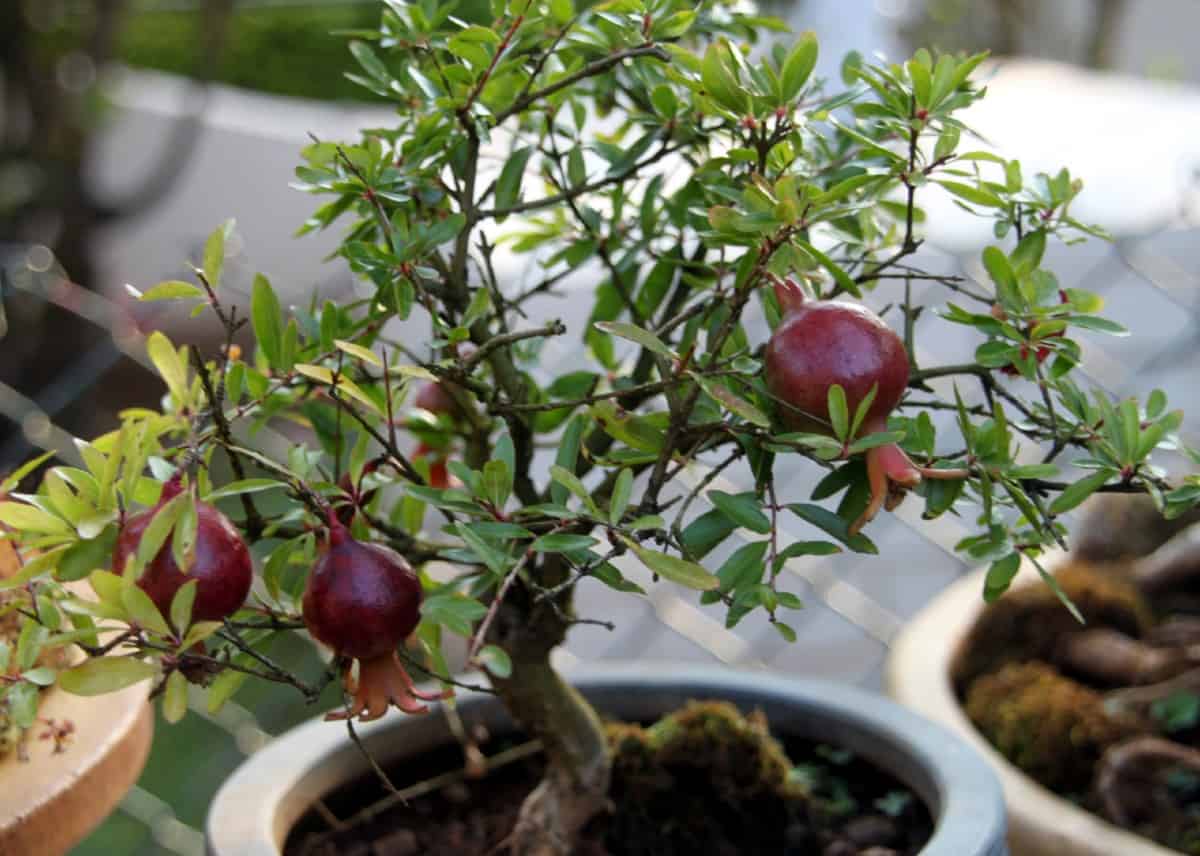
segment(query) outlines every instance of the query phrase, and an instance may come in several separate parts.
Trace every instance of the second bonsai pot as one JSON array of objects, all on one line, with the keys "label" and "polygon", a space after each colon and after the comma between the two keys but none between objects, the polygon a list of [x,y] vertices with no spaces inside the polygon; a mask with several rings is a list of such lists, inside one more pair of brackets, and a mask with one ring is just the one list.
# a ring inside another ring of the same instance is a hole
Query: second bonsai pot
[{"label": "second bonsai pot", "polygon": [[[985,763],[965,743],[939,727],[874,694],[850,686],[789,678],[776,674],[713,667],[650,663],[624,666],[592,665],[576,669],[567,676],[602,713],[632,721],[653,720],[693,699],[720,698],[734,703],[744,710],[762,709],[776,733],[826,742],[850,749],[909,786],[927,805],[934,820],[934,831],[921,856],[1006,856],[1004,807],[1000,787]],[[249,759],[222,787],[211,806],[207,831],[210,856],[278,856],[292,827],[319,798],[368,771],[366,762],[341,727],[315,720],[292,730]],[[444,716],[437,711],[421,718],[390,715],[359,728],[360,737],[371,754],[385,765],[455,740]],[[492,733],[503,733],[513,725],[498,700],[487,694],[459,693],[458,709],[465,721],[482,722]]]},{"label": "second bonsai pot", "polygon": [[[1008,806],[1009,843],[1014,853],[1024,856],[1175,856],[1179,855],[1143,837],[1120,828],[1062,798],[1030,778],[1000,755],[972,725],[954,692],[951,682],[951,666],[960,647],[985,605],[982,595],[987,569],[970,574],[947,588],[911,621],[893,643],[887,667],[886,681],[889,694],[903,705],[936,722],[976,749],[997,770]],[[1023,568],[1014,585],[1045,585],[1032,568]]]}]

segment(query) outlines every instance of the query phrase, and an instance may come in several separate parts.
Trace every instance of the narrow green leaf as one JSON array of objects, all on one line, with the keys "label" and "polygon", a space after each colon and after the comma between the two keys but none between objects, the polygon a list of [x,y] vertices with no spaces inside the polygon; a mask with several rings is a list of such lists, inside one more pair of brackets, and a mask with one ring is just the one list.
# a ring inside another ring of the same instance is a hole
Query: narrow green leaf
[{"label": "narrow green leaf", "polygon": [[153,677],[159,672],[156,665],[131,657],[108,657],[92,658],[73,668],[60,673],[58,677],[58,685],[64,690],[73,694],[87,696],[100,695],[116,691]]},{"label": "narrow green leaf", "polygon": [[142,628],[151,632],[166,636],[170,634],[170,630],[165,620],[146,592],[136,585],[129,583],[122,588],[122,601],[131,622]]},{"label": "narrow green leaf", "polygon": [[505,164],[497,181],[495,192],[495,208],[502,211],[512,207],[519,199],[522,179],[528,162],[533,152],[533,147],[525,146],[514,151],[509,157]]},{"label": "narrow green leaf", "polygon": [[257,274],[253,283],[251,301],[251,314],[252,326],[259,345],[269,364],[275,368],[280,365],[284,330],[283,313],[278,299],[270,283],[265,276]]},{"label": "narrow green leaf", "polygon": [[236,221],[231,219],[211,233],[206,240],[203,256],[203,268],[207,281],[214,289],[218,287],[222,278],[225,249],[225,241],[232,232]]},{"label": "narrow green leaf", "polygon": [[1113,473],[1108,470],[1101,470],[1068,486],[1050,505],[1050,511],[1055,514],[1065,513],[1078,506],[1112,477]]},{"label": "narrow green leaf", "polygon": [[780,86],[784,101],[790,102],[798,96],[816,66],[819,51],[817,38],[812,31],[805,31],[800,37],[782,65],[780,72]]},{"label": "narrow green leaf", "polygon": [[256,493],[274,489],[286,488],[287,484],[273,479],[261,478],[252,478],[232,482],[213,491],[204,497],[205,501],[211,503],[231,496]]},{"label": "narrow green leaf", "polygon": [[169,280],[158,283],[143,293],[138,299],[142,302],[146,302],[171,299],[200,298],[205,298],[206,295],[202,288],[187,282],[176,280]]},{"label": "narrow green leaf", "polygon": [[619,474],[614,484],[611,496],[609,514],[609,522],[616,526],[625,512],[631,495],[634,478],[632,469],[623,469]]},{"label": "narrow green leaf", "polygon": [[569,552],[586,549],[598,543],[597,539],[585,535],[566,533],[550,533],[540,537],[534,541],[530,548],[536,552]]},{"label": "narrow green leaf", "polygon": [[697,563],[648,549],[629,539],[627,543],[646,567],[665,579],[696,590],[709,590],[716,589],[720,583],[717,577],[709,573]]},{"label": "narrow green leaf", "polygon": [[827,405],[830,420],[836,437],[844,443],[849,439],[849,415],[846,395],[843,387],[838,384],[833,384],[829,389],[827,395]]},{"label": "narrow green leaf", "polygon": [[761,501],[752,491],[735,495],[717,490],[709,490],[707,496],[710,502],[723,513],[737,524],[759,534],[769,533],[771,527],[770,519],[761,511]]},{"label": "narrow green leaf", "polygon": [[163,717],[169,723],[173,724],[179,722],[186,715],[187,709],[188,682],[182,673],[174,670],[167,678],[162,704]]},{"label": "narrow green leaf", "polygon": [[0,502],[0,523],[21,532],[44,534],[65,534],[71,532],[71,527],[66,521],[35,506],[13,501]]},{"label": "narrow green leaf", "polygon": [[196,595],[198,580],[192,578],[179,588],[172,600],[170,607],[170,621],[177,632],[184,633],[191,623],[192,611]]},{"label": "narrow green leaf", "polygon": [[489,644],[480,649],[477,655],[477,660],[480,666],[495,677],[502,679],[510,677],[512,673],[512,663],[508,654],[497,645]]},{"label": "narrow green leaf", "polygon": [[878,554],[878,549],[871,540],[861,533],[851,536],[848,531],[849,523],[834,513],[820,506],[806,503],[795,503],[785,506],[789,511],[825,532],[857,553]]},{"label": "narrow green leaf", "polygon": [[1011,553],[1006,556],[993,562],[989,569],[985,579],[984,600],[989,603],[993,602],[1007,591],[1020,566],[1021,555],[1017,553]]},{"label": "narrow green leaf", "polygon": [[732,413],[759,427],[770,428],[771,424],[768,416],[755,406],[737,395],[721,383],[696,373],[688,373],[698,382],[705,393],[721,404]]},{"label": "narrow green leaf", "polygon": [[648,350],[665,357],[674,358],[675,354],[654,334],[638,326],[622,322],[597,322],[593,325],[602,331],[633,342]]},{"label": "narrow green leaf", "polygon": [[146,340],[147,354],[167,386],[172,396],[178,401],[186,401],[188,392],[187,371],[186,364],[170,340],[161,331],[154,331]]},{"label": "narrow green leaf", "polygon": [[337,348],[361,361],[377,366],[382,366],[382,359],[370,350],[357,344],[335,338],[334,343]]}]

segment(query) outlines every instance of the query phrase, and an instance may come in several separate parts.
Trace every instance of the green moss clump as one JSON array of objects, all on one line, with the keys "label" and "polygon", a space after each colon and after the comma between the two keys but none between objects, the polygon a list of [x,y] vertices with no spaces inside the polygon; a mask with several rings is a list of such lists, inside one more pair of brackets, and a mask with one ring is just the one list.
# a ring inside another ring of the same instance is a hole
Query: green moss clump
[{"label": "green moss clump", "polygon": [[[1047,584],[1034,584],[1016,587],[985,608],[964,641],[951,666],[951,673],[960,698],[977,677],[996,671],[1008,663],[1053,660],[1056,649],[1065,635],[1079,631],[1082,627]],[[1107,627],[1139,639],[1149,627],[1152,619],[1150,609],[1131,582],[1112,572],[1085,563],[1075,562],[1063,567],[1054,575],[1062,590],[1075,605],[1089,627]]]},{"label": "green moss clump", "polygon": [[972,683],[966,697],[965,707],[968,717],[995,748],[1017,767],[1047,787],[1064,794],[1080,794],[1090,789],[1095,766],[1107,748],[1145,730],[1136,719],[1106,712],[1101,694],[1062,675],[1044,663],[1007,664],[997,672],[979,678]]},{"label": "green moss clump", "polygon": [[[627,856],[668,856],[709,852],[714,840],[744,841],[748,852],[783,852],[785,832],[794,817],[808,806],[807,792],[788,777],[793,766],[780,743],[769,734],[767,720],[759,711],[745,716],[733,705],[725,702],[707,701],[691,703],[647,728],[617,722],[606,726],[614,757],[613,779],[610,792],[615,808],[609,820],[608,841],[623,842]],[[628,850],[630,842],[637,842],[637,853]]]}]

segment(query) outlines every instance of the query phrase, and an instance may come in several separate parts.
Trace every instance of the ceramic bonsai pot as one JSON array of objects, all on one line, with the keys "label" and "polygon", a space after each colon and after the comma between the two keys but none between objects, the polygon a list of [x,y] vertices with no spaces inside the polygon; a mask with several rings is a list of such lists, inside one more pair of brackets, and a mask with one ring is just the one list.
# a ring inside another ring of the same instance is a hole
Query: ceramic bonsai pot
[{"label": "ceramic bonsai pot", "polygon": [[[790,678],[765,672],[734,671],[722,667],[640,664],[616,666],[594,664],[573,670],[568,677],[604,714],[631,720],[653,720],[695,698],[722,698],[746,710],[763,709],[776,733],[825,741],[849,748],[912,788],[929,808],[935,822],[933,836],[922,852],[923,856],[1007,856],[1002,795],[994,775],[972,749],[946,731],[879,696],[849,686]],[[290,829],[317,799],[366,772],[368,767],[342,727],[317,720],[298,727],[250,758],[222,787],[211,806],[207,829],[209,856],[278,856]],[[454,740],[445,718],[437,711],[421,718],[390,715],[357,729],[368,750],[383,764],[413,756]],[[497,700],[486,694],[460,693],[458,707],[464,720],[481,722],[494,734],[511,729],[511,721]]]},{"label": "ceramic bonsai pot", "polygon": [[37,854],[41,856],[62,856],[78,843],[110,813],[139,776],[149,753],[153,728],[153,707],[147,703],[150,682],[142,682],[119,692],[97,697],[81,697],[51,688],[40,701],[38,718],[72,722],[75,730],[64,752],[54,754],[51,744],[36,739],[40,729],[35,729],[29,748],[29,762],[19,762],[13,754],[0,760],[0,854]]},{"label": "ceramic bonsai pot", "polygon": [[[1008,841],[1013,853],[1024,856],[1178,856],[1171,850],[1120,828],[1054,794],[1008,762],[974,728],[959,703],[950,681],[951,665],[963,641],[985,605],[982,597],[986,569],[968,575],[947,588],[911,621],[893,643],[886,670],[887,692],[904,706],[939,724],[985,757],[1000,778],[1008,808]],[[1024,566],[1013,585],[1043,585],[1035,570]]]}]

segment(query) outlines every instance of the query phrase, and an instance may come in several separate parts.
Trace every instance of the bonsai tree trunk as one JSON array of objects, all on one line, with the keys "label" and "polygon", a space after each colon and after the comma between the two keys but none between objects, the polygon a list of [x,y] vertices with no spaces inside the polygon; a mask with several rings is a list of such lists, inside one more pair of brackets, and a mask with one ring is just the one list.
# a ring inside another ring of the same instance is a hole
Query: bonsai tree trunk
[{"label": "bonsai tree trunk", "polygon": [[[569,595],[541,596],[520,580],[506,594],[488,638],[510,653],[513,668],[510,677],[491,680],[505,705],[528,734],[542,742],[547,760],[546,776],[526,800],[508,844],[513,856],[565,856],[572,852],[577,834],[606,804],[612,763],[600,718],[590,704],[554,670],[549,661],[551,650],[561,642],[569,623]],[[530,575],[550,583],[567,571],[548,559]]]}]

